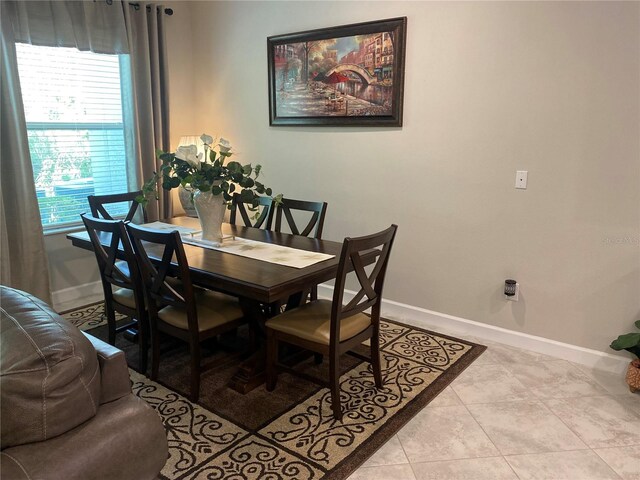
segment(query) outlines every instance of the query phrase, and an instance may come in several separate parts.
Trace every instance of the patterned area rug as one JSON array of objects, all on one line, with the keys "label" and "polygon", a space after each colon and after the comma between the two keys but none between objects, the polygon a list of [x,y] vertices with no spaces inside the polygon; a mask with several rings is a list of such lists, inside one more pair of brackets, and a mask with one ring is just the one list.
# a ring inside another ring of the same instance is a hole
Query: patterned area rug
[{"label": "patterned area rug", "polygon": [[[80,308],[66,311],[61,313],[65,318],[81,330],[85,331],[108,324],[104,308],[104,302],[98,302]],[[120,320],[124,318],[124,316],[116,312],[116,319]]]},{"label": "patterned area rug", "polygon": [[[189,383],[188,350],[181,344],[163,342],[159,384],[132,370],[133,391],[155,408],[162,417],[169,440],[169,458],[161,474],[164,479],[345,479],[483,352],[486,347],[443,335],[385,320],[381,324],[381,344],[384,388],[376,390],[368,363],[345,356],[341,379],[341,399],[345,413],[342,421],[335,421],[332,416],[329,390],[285,374],[280,375],[275,392],[266,392],[264,385],[243,396],[225,387],[236,369],[237,359],[226,366],[224,361],[234,349],[232,339],[209,345],[203,357],[222,366],[203,374],[199,404],[193,404],[178,392],[187,392]],[[106,326],[100,326],[103,313],[101,304],[63,314],[68,319],[102,339],[106,338]],[[125,351],[131,366],[137,365],[137,347],[119,336],[117,346]],[[310,360],[297,366],[312,375],[327,375],[326,362],[319,366]],[[239,331],[235,346],[241,349],[243,332]]]}]

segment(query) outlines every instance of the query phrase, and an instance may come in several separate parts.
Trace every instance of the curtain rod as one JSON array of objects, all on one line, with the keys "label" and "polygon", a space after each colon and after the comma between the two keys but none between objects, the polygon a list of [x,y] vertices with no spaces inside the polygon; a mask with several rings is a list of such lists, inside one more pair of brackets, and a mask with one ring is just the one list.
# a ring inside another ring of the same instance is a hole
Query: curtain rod
[{"label": "curtain rod", "polygon": [[[173,9],[169,8],[164,8],[164,13],[169,16],[173,15]],[[130,7],[131,5],[135,10],[139,10],[140,9],[140,5],[139,3],[135,3],[129,2]],[[107,5],[111,5],[113,4],[113,0],[106,0]],[[147,10],[151,10],[151,6],[147,5]]]}]

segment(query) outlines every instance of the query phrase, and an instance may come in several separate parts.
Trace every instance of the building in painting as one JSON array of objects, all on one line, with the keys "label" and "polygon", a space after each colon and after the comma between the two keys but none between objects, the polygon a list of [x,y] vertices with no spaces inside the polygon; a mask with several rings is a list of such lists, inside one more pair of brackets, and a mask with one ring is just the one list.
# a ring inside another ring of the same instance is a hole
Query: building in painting
[{"label": "building in painting", "polygon": [[285,63],[289,60],[296,57],[294,45],[289,44],[285,45],[276,45],[274,48],[274,56],[276,64],[281,63]]},{"label": "building in painting", "polygon": [[387,31],[382,34],[382,58],[381,62],[382,68],[382,78],[383,80],[387,79],[392,80],[393,76],[393,71],[394,53],[393,44],[391,36]]}]

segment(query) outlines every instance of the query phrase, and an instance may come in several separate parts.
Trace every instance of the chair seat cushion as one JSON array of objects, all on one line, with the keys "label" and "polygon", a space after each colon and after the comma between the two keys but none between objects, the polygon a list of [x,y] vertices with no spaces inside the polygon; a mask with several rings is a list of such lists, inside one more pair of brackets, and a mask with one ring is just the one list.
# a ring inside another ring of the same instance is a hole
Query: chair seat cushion
[{"label": "chair seat cushion", "polygon": [[[230,322],[241,319],[244,315],[237,299],[233,297],[219,293],[210,291],[196,292],[195,296],[198,321],[198,327],[200,332],[212,329]],[[188,330],[188,320],[186,310],[173,306],[167,306],[158,311],[158,317],[166,323],[173,326],[184,330]]]},{"label": "chair seat cushion", "polygon": [[[135,299],[135,295],[133,290],[128,288],[120,288],[112,286],[112,294],[115,301],[130,308],[135,309],[136,307]],[[167,277],[165,281],[175,288],[181,289],[182,285],[181,281],[177,278]],[[194,291],[198,292],[202,290],[194,286]]]},{"label": "chair seat cushion", "polygon": [[[331,312],[332,302],[327,300],[318,300],[286,312],[267,321],[266,326],[272,329],[314,342],[328,345],[330,340]],[[340,341],[348,340],[364,330],[371,325],[370,317],[362,313],[342,319],[340,323]]]},{"label": "chair seat cushion", "polygon": [[119,288],[113,291],[113,297],[116,302],[134,309],[136,308],[136,303],[133,289],[123,288]]}]

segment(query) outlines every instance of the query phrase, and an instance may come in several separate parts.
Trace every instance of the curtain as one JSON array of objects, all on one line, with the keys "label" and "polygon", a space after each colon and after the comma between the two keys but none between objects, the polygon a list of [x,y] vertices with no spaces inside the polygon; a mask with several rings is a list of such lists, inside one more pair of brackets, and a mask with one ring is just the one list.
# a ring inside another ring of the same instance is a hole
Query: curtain
[{"label": "curtain", "polygon": [[7,9],[13,25],[15,41],[43,46],[74,47],[80,50],[110,54],[129,53],[122,9],[108,4],[104,1],[7,1]]},{"label": "curtain", "polygon": [[51,303],[49,272],[41,221],[37,200],[27,136],[26,125],[18,75],[17,62],[13,29],[2,2],[1,20],[2,24],[1,45],[0,127],[0,283],[29,292],[46,302]]},{"label": "curtain", "polygon": [[[160,163],[156,158],[156,148],[167,152],[170,148],[169,131],[168,72],[166,46],[164,7],[156,4],[140,2],[138,11],[125,2],[123,6],[130,53],[131,68],[130,72],[133,89],[129,100],[132,105],[133,118],[134,144],[139,159],[138,168],[138,178],[149,179],[159,169]],[[147,213],[150,221],[173,216],[170,192],[159,188],[159,203],[150,202],[147,207]]]},{"label": "curtain", "polygon": [[[113,54],[129,53],[130,68],[123,70],[131,86],[129,98],[133,112],[129,121],[132,132],[130,143],[137,159],[136,178],[139,186],[160,167],[155,155],[156,149],[169,150],[168,82],[164,17],[163,8],[154,4],[139,3],[137,8],[125,1],[110,5],[103,0],[93,1],[36,1],[32,2],[0,1],[2,22],[1,177],[0,213],[1,283],[28,291],[50,303],[48,265],[31,164],[17,66],[15,47],[17,41],[45,46],[62,46]],[[150,220],[172,216],[171,199],[169,192],[162,191],[159,204],[149,203],[148,211]]]}]

